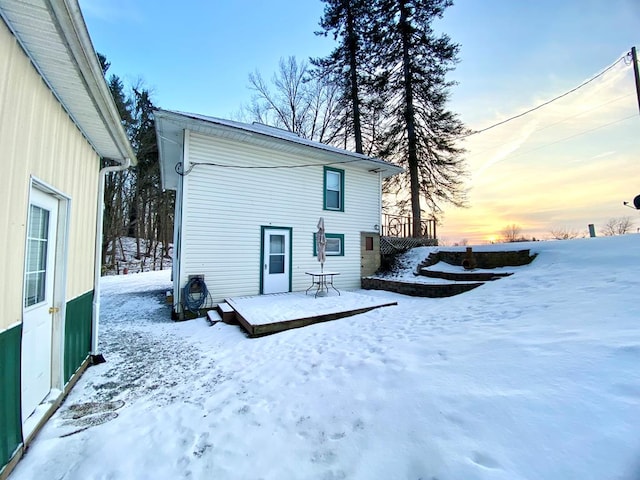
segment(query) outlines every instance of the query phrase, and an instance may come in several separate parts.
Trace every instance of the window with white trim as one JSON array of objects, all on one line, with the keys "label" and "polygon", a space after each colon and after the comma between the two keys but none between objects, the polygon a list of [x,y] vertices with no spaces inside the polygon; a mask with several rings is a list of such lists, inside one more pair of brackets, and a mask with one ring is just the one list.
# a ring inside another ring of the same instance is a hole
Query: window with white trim
[{"label": "window with white trim", "polygon": [[324,167],[324,209],[329,210],[344,211],[344,171],[342,170],[329,167]]},{"label": "window with white trim", "polygon": [[[325,254],[328,256],[344,256],[344,234],[326,233],[325,235],[326,239]],[[313,255],[317,257],[317,244],[316,233],[314,233],[313,242],[314,246]]]}]

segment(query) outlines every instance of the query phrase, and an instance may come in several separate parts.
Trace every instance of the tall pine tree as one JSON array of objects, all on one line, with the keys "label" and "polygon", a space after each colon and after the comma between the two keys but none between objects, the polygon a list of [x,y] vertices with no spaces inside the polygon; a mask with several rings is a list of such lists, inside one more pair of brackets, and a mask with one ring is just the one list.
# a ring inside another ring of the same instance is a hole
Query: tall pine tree
[{"label": "tall pine tree", "polygon": [[[111,173],[105,177],[102,249],[101,253],[102,263],[105,269],[115,269],[117,257],[116,253],[119,240],[125,234],[128,217],[128,204],[127,199],[130,193],[131,184],[133,180],[130,169]],[[122,124],[129,137],[131,133],[131,128],[133,121],[132,112],[132,100],[126,96],[124,84],[118,76],[112,74],[108,79],[107,84],[120,115]],[[98,58],[102,68],[103,76],[107,74],[110,64],[104,55],[97,53]],[[102,167],[112,164],[110,160],[103,159],[101,163]]]},{"label": "tall pine tree", "polygon": [[421,199],[433,213],[439,213],[443,202],[461,206],[465,203],[463,150],[456,145],[456,140],[466,132],[463,124],[446,106],[452,82],[446,81],[446,74],[455,67],[459,47],[445,34],[439,35],[434,32],[431,22],[441,17],[446,8],[452,5],[452,0],[375,0],[374,5],[374,23],[372,27],[373,63],[377,76],[375,87],[377,95],[388,108],[384,148],[379,154],[406,167],[407,172],[393,180],[400,190],[409,186],[414,236],[421,236]]},{"label": "tall pine tree", "polygon": [[[126,236],[135,238],[137,249],[135,257],[140,261],[141,268],[146,268],[147,257],[153,259],[150,268],[162,267],[162,257],[168,256],[169,245],[172,240],[174,193],[161,191],[157,142],[153,114],[154,107],[149,90],[140,85],[134,87],[130,93],[126,94],[124,83],[115,75],[111,75],[107,83],[121,117],[121,121],[136,154],[137,165],[125,171],[111,173],[106,179],[103,247],[102,251],[103,263],[107,269],[116,270],[119,259],[116,253],[119,245],[124,255],[120,238]],[[110,64],[103,55],[98,54],[104,75],[108,71]],[[143,252],[142,247],[143,242],[145,247]],[[125,261],[129,260],[121,257]]]},{"label": "tall pine tree", "polygon": [[366,81],[363,77],[366,63],[366,26],[370,18],[369,2],[362,0],[323,0],[326,4],[323,17],[320,22],[322,31],[316,33],[323,36],[332,33],[338,45],[328,57],[312,59],[312,63],[316,68],[316,75],[325,78],[338,85],[342,94],[343,107],[348,113],[347,130],[352,130],[356,152],[363,154],[362,114],[362,98]]}]

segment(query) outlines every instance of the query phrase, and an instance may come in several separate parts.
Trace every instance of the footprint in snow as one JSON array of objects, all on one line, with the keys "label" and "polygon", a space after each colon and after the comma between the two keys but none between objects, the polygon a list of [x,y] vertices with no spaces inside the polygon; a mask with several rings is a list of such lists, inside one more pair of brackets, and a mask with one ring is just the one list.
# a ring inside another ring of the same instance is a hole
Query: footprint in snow
[{"label": "footprint in snow", "polygon": [[238,409],[237,412],[238,414],[245,415],[249,413],[251,409],[249,405],[245,405]]},{"label": "footprint in snow", "polygon": [[498,461],[489,455],[478,452],[474,452],[472,458],[471,457],[472,462],[482,467],[490,469],[496,469],[501,467]]},{"label": "footprint in snow", "polygon": [[75,429],[64,433],[59,437],[66,437],[78,433],[87,429],[110,421],[118,417],[117,410],[124,406],[124,401],[118,399],[117,401],[99,402],[89,402],[70,405],[67,409],[61,412],[61,418],[66,421],[61,426],[74,428]]},{"label": "footprint in snow", "polygon": [[124,406],[124,401],[120,400],[115,401],[101,402],[89,402],[70,405],[66,410],[61,413],[61,417],[66,420],[71,419],[75,420],[90,415],[117,410]]},{"label": "footprint in snow", "polygon": [[360,431],[364,430],[365,426],[364,422],[360,419],[358,419],[352,424],[353,431]]},{"label": "footprint in snow", "polygon": [[331,450],[318,450],[313,453],[311,457],[311,462],[315,463],[324,464],[328,465],[334,463],[337,458],[337,456],[335,452]]},{"label": "footprint in snow", "polygon": [[58,436],[61,438],[67,437],[81,432],[90,428],[110,421],[118,417],[118,412],[104,412],[96,414],[85,416],[81,418],[65,422],[62,427],[73,427],[74,429]]},{"label": "footprint in snow", "polygon": [[209,440],[209,434],[210,433],[206,432],[199,436],[199,437],[193,448],[193,455],[198,458],[202,457],[210,448],[213,448],[213,444],[209,443],[208,438]]}]

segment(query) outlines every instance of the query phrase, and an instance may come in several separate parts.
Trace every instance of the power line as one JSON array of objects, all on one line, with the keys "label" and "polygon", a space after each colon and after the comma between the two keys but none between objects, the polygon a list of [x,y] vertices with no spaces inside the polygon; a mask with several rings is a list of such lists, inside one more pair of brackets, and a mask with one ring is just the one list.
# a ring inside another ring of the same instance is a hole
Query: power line
[{"label": "power line", "polygon": [[[292,169],[346,164],[367,160],[368,159],[353,159],[321,163],[298,164],[294,165],[235,165],[214,163],[202,162],[191,162],[189,167],[185,172],[183,162],[176,163],[174,170],[181,176],[186,176],[192,171],[195,166],[206,166],[235,169],[256,169],[260,170],[283,169]],[[392,166],[398,166],[394,164],[389,164]],[[382,168],[385,165],[381,165]],[[370,170],[375,171],[376,169]]]},{"label": "power line", "polygon": [[[595,110],[597,110],[612,103],[616,102],[631,96],[635,94],[629,93],[607,101],[591,108],[563,118],[555,122],[545,125],[530,132],[529,135],[532,135],[538,132],[542,131],[546,129],[563,123],[571,119],[582,116]],[[486,152],[494,150],[495,146],[485,148],[479,151],[474,150],[471,154],[472,158],[483,154]]]},{"label": "power line", "polygon": [[544,144],[539,146],[514,155],[510,155],[510,158],[512,158],[528,154],[541,149],[575,138],[594,131],[599,130],[612,125],[623,122],[632,118],[636,117],[638,115],[634,114],[629,116],[586,130],[557,140],[549,143]]},{"label": "power line", "polygon": [[506,123],[522,117],[537,110],[554,102],[576,91],[592,82],[606,73],[613,68],[619,63],[627,58],[628,54],[621,57],[608,67],[596,75],[570,90],[539,105],[528,110],[482,129],[474,131],[468,134],[462,136],[459,138],[464,138],[488,131],[489,130]]},{"label": "power line", "polygon": [[565,122],[568,120],[585,115],[586,114],[599,109],[610,104],[621,100],[634,95],[633,93],[629,93],[613,99],[612,99],[588,109],[566,117],[562,118],[562,119],[534,130],[532,134],[546,129],[551,127]]}]

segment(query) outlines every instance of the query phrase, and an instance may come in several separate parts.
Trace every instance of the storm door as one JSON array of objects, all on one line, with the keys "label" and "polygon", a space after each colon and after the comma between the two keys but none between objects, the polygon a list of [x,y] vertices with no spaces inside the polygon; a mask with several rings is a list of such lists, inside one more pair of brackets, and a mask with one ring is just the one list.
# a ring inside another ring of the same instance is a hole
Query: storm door
[{"label": "storm door", "polygon": [[52,384],[52,343],[53,315],[56,311],[53,305],[56,241],[59,201],[53,196],[32,188],[28,216],[25,270],[23,292],[23,320],[21,364],[22,418],[26,420],[50,392]]},{"label": "storm door", "polygon": [[291,283],[291,271],[290,267],[291,261],[291,253],[290,249],[291,241],[291,230],[283,228],[274,228],[266,227],[263,229],[262,250],[263,248],[262,257],[263,261],[262,270],[262,294],[289,292]]}]

